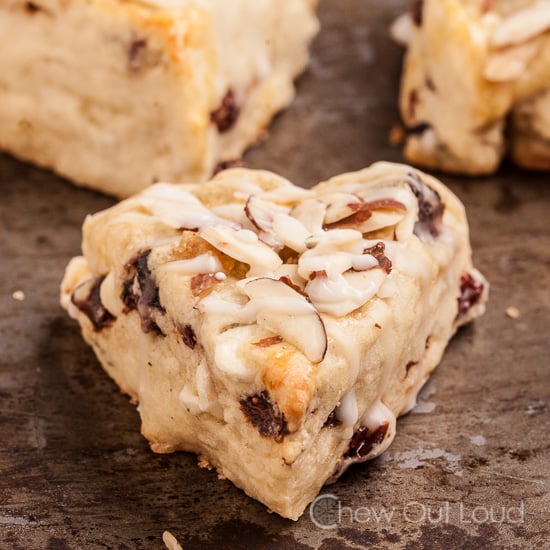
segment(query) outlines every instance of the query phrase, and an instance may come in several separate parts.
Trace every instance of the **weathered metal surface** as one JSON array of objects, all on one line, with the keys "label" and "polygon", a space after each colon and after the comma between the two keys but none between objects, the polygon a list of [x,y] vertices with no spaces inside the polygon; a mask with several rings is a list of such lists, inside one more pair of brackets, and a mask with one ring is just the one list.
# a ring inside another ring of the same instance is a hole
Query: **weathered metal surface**
[{"label": "weathered metal surface", "polygon": [[[442,177],[467,204],[477,265],[493,283],[487,316],[456,336],[425,393],[420,412],[399,420],[396,442],[381,459],[352,469],[323,493],[334,495],[314,509],[317,526],[308,511],[298,523],[280,519],[214,473],[197,468],[195,456],[182,453],[162,456],[153,454],[139,433],[138,413],[102,371],[71,320],[58,307],[58,286],[66,263],[79,249],[81,222],[86,214],[113,204],[113,199],[76,188],[49,173],[0,155],[0,548],[162,548],[162,530],[169,529],[186,548],[354,548],[358,547],[425,548],[549,548],[550,356],[550,177],[504,167],[496,177],[477,180]],[[401,1],[324,0],[321,4],[323,30],[315,44],[311,70],[299,80],[299,95],[293,106],[275,121],[268,140],[247,155],[248,166],[273,169],[306,186],[326,177],[382,159],[401,160],[401,152],[388,144],[388,132],[397,119],[396,102],[401,52],[387,37],[387,25],[403,5]],[[522,315],[515,321],[504,314],[507,307],[516,306]],[[23,302],[11,297],[16,289],[25,292]]]}]

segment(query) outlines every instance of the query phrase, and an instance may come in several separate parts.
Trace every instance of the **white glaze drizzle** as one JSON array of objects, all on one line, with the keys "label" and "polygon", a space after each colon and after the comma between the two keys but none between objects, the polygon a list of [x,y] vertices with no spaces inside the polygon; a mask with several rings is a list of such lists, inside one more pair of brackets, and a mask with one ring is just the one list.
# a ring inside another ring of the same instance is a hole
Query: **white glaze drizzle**
[{"label": "white glaze drizzle", "polygon": [[336,410],[336,418],[341,422],[344,427],[354,427],[359,417],[358,409],[355,391],[352,389],[343,396],[339,405]]},{"label": "white glaze drizzle", "polygon": [[[236,287],[242,293],[237,300],[215,291],[197,302],[199,312],[226,317],[231,323],[260,324],[282,336],[316,363],[323,358],[326,348],[326,318],[322,319],[318,313],[341,318],[370,301],[377,293],[387,299],[393,296],[395,287],[375,256],[364,252],[380,241],[364,239],[362,230],[395,225],[395,234],[401,242],[386,242],[385,253],[398,269],[414,276],[426,276],[424,262],[408,249],[418,209],[416,198],[403,178],[399,184],[385,172],[385,166],[377,165],[380,182],[350,182],[335,191],[315,193],[283,184],[266,192],[254,183],[238,176],[238,171],[220,177],[232,192],[234,201],[208,209],[193,193],[194,186],[154,185],[133,200],[171,227],[197,230],[200,237],[225,254],[250,266],[246,280],[238,281]],[[199,273],[212,273],[219,282],[227,279],[220,262],[213,254],[204,254],[195,258],[168,262],[157,269],[189,275]],[[357,226],[327,229],[327,225],[350,217],[361,204],[388,198],[405,206],[388,207],[374,210]],[[285,264],[277,252],[285,248],[297,252],[297,263]],[[309,301],[286,284],[278,281],[278,277],[287,277],[306,294]],[[350,361],[354,373],[359,371],[359,358],[353,357]],[[342,347],[348,356],[355,347],[352,341]],[[287,323],[288,319],[298,319],[308,330],[293,322]],[[268,279],[270,283],[255,283],[252,279]],[[263,289],[259,294],[249,290],[254,287]],[[334,337],[342,342],[342,335]]]},{"label": "white glaze drizzle", "polygon": [[306,291],[312,302],[319,311],[339,317],[346,315],[365,304],[375,295],[387,274],[381,269],[374,269],[369,271],[344,273],[331,277],[320,275],[316,277],[306,285]]},{"label": "white glaze drizzle", "polygon": [[257,307],[257,315],[256,320],[258,324],[281,336],[287,341],[296,346],[311,362],[318,363],[324,358],[327,346],[326,329],[315,307],[291,287],[280,281],[268,278],[260,278],[247,282],[243,290]]},{"label": "white glaze drizzle", "polygon": [[373,446],[368,453],[363,456],[354,456],[343,458],[334,474],[327,481],[327,483],[332,483],[349,468],[352,464],[361,463],[372,459],[382,454],[391,445],[396,433],[396,418],[392,411],[380,400],[377,400],[364,414],[361,418],[360,427],[365,427],[370,432],[374,432],[382,426],[387,424],[387,428],[383,439],[377,444]]},{"label": "white glaze drizzle", "polygon": [[341,327],[335,319],[329,317],[323,319],[332,345],[336,346],[339,352],[345,359],[349,370],[348,378],[352,384],[355,384],[360,368],[361,361],[360,352],[360,348],[352,335],[346,332],[345,327]]},{"label": "white glaze drizzle", "polygon": [[279,267],[283,263],[279,255],[268,246],[259,240],[258,235],[252,231],[224,226],[210,226],[205,228],[200,232],[200,236],[210,244],[229,256],[237,260],[250,265],[248,276],[261,275],[271,272]]},{"label": "white glaze drizzle", "polygon": [[214,225],[224,225],[235,226],[235,222],[218,217],[207,208],[192,194],[171,184],[158,183],[148,188],[140,195],[136,199],[140,204],[150,210],[152,214],[171,227],[179,229],[199,230]]},{"label": "white glaze drizzle", "polygon": [[161,265],[157,270],[164,272],[176,272],[183,275],[194,275],[204,273],[213,273],[222,272],[222,267],[220,261],[213,255],[209,253],[206,253],[190,259],[173,261]]},{"label": "white glaze drizzle", "polygon": [[532,5],[516,12],[503,19],[494,29],[490,37],[490,45],[495,48],[500,48],[527,41],[544,32],[550,28],[550,3],[546,0],[540,0]]}]

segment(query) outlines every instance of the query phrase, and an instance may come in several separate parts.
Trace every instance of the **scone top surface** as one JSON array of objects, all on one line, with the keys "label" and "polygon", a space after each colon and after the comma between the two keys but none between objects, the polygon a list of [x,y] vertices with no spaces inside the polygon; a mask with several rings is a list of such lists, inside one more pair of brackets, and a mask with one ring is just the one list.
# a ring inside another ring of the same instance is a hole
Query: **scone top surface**
[{"label": "scone top surface", "polygon": [[441,359],[444,349],[457,327],[483,313],[487,294],[486,280],[472,267],[467,223],[462,203],[438,181],[405,165],[378,163],[367,169],[336,177],[307,191],[270,172],[236,169],[222,172],[207,184],[157,184],[109,209],[89,217],[84,224],[83,255],[70,261],[62,285],[62,304],[80,324],[84,338],[90,343],[106,371],[139,405],[143,434],[156,452],[192,451],[202,456],[200,464],[211,464],[224,476],[282,516],[297,519],[327,480],[335,478],[352,463],[366,461],[385,451],[396,434],[396,417],[410,410],[422,385]]},{"label": "scone top surface", "polygon": [[140,315],[143,331],[164,335],[179,329],[184,342],[197,339],[209,354],[220,377],[231,380],[239,396],[261,395],[266,390],[286,420],[277,428],[259,426],[276,437],[295,432],[326,389],[339,395],[352,384],[359,368],[353,351],[342,344],[342,334],[361,330],[356,344],[361,350],[377,338],[388,312],[387,300],[399,292],[397,277],[420,278],[429,286],[441,267],[450,262],[457,243],[467,242],[467,228],[461,203],[438,182],[405,166],[379,163],[367,170],[335,178],[306,191],[271,173],[238,169],[224,171],[207,184],[158,184],[106,211],[87,218],[84,227],[83,253],[93,277],[107,277],[101,286],[101,301],[113,317],[125,316],[132,309]]}]

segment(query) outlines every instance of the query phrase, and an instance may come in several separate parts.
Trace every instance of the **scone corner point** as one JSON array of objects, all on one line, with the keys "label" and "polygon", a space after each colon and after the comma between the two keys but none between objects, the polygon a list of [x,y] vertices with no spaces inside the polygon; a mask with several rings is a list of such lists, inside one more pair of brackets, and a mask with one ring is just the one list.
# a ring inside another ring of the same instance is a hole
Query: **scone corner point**
[{"label": "scone corner point", "polygon": [[339,176],[305,190],[270,172],[239,169],[225,170],[205,184],[158,184],[86,220],[83,231],[83,255],[69,262],[61,288],[61,304],[77,322],[107,373],[139,404],[143,432],[156,452],[188,451],[196,453],[244,491],[284,517],[297,519],[327,481],[335,478],[351,464],[371,459],[386,450],[395,436],[396,418],[413,408],[417,393],[440,361],[446,345],[459,326],[484,313],[489,284],[472,265],[466,214],[459,199],[439,181],[408,166],[381,162],[361,171]]}]

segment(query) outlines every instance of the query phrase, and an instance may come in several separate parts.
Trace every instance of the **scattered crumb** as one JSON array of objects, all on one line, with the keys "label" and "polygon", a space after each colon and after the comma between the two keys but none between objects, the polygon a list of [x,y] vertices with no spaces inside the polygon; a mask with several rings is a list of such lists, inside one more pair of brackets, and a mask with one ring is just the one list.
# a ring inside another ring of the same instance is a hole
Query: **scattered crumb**
[{"label": "scattered crumb", "polygon": [[391,39],[400,46],[407,47],[411,40],[414,32],[414,28],[415,24],[411,13],[406,12],[393,21],[390,27],[389,32]]},{"label": "scattered crumb", "polygon": [[209,470],[213,470],[213,467],[209,461],[204,455],[200,455],[198,461],[198,465],[201,469],[202,468]]},{"label": "scattered crumb", "polygon": [[389,141],[391,145],[395,146],[399,146],[403,144],[405,140],[405,132],[401,124],[394,124],[390,131],[389,136]]},{"label": "scattered crumb", "polygon": [[518,308],[514,307],[515,306],[511,306],[507,308],[506,309],[506,315],[510,318],[515,320],[520,318],[521,314]]},{"label": "scattered crumb", "polygon": [[12,298],[17,301],[24,301],[25,299],[25,295],[23,291],[21,290],[17,290],[12,293]]},{"label": "scattered crumb", "polygon": [[165,545],[168,550],[183,550],[183,548],[176,538],[167,530],[165,530],[162,535],[162,539]]}]

